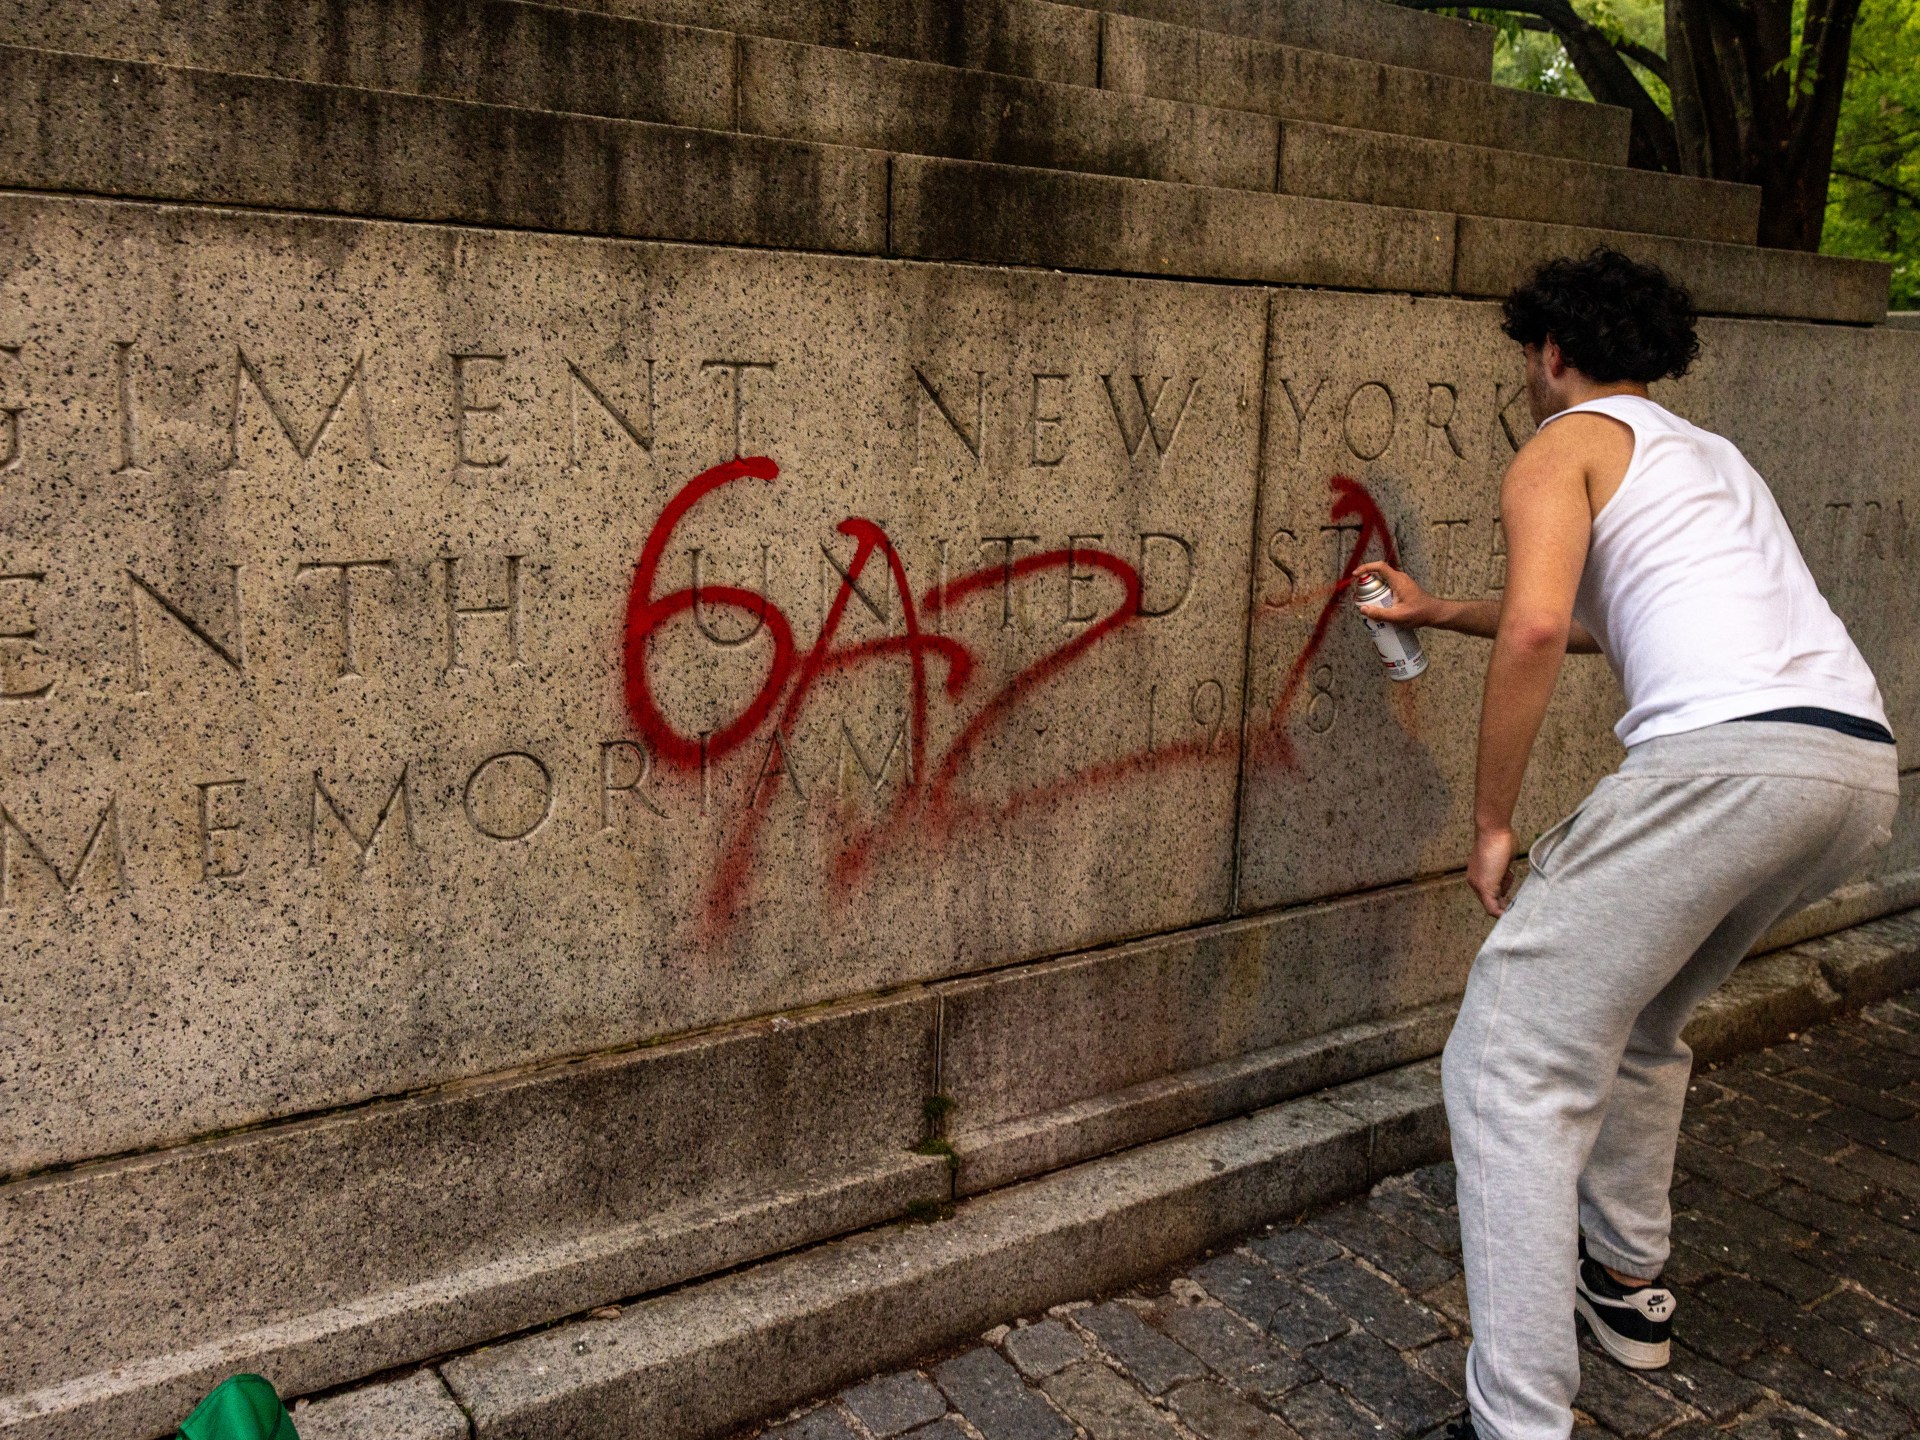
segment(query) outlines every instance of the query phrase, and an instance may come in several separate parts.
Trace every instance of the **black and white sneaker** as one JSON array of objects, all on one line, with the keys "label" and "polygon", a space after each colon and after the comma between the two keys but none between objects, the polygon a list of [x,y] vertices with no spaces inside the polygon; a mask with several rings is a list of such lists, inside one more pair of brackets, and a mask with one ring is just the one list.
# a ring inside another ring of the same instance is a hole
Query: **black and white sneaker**
[{"label": "black and white sneaker", "polygon": [[1621,1285],[1588,1255],[1584,1238],[1580,1244],[1575,1303],[1577,1313],[1586,1320],[1597,1342],[1612,1358],[1628,1368],[1643,1370],[1664,1368],[1670,1361],[1672,1319],[1676,1301],[1671,1292],[1655,1283],[1629,1287]]}]

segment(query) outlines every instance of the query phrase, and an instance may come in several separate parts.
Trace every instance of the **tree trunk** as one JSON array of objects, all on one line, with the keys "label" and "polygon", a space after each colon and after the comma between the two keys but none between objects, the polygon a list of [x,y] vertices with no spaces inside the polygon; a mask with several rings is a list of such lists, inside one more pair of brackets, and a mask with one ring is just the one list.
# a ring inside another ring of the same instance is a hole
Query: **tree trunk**
[{"label": "tree trunk", "polygon": [[[1594,100],[1630,111],[1630,165],[1755,185],[1763,192],[1758,241],[1763,246],[1817,251],[1823,229],[1832,160],[1854,26],[1861,0],[1805,0],[1798,58],[1794,54],[1794,0],[1666,0],[1666,78],[1672,99],[1673,120],[1667,118],[1604,32],[1581,16],[1568,0],[1513,0],[1488,7],[1535,18],[1554,31]],[[1400,0],[1413,9],[1456,9],[1448,0]]]}]

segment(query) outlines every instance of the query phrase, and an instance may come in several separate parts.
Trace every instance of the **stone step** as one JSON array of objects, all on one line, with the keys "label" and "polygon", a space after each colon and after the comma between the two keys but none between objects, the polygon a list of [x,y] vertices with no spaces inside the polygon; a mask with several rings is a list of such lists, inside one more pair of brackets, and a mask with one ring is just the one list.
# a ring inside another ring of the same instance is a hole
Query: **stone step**
[{"label": "stone step", "polygon": [[1883,263],[1809,253],[1517,220],[1460,216],[1453,293],[1476,297],[1503,297],[1541,262],[1556,255],[1581,254],[1597,245],[1611,245],[1660,266],[1688,286],[1703,313],[1828,320],[1871,325],[1885,319],[1891,267]]},{"label": "stone step", "polygon": [[1492,27],[1375,0],[1070,0],[1113,17],[1169,23],[1221,36],[1288,46],[1479,81],[1490,80],[1495,36]]},{"label": "stone step", "polygon": [[[591,14],[510,0],[483,0],[451,19],[435,0],[349,0],[296,34],[211,0],[175,4],[163,26],[128,0],[105,17],[73,8],[25,13],[25,0],[0,0],[0,18],[13,20],[14,42],[35,48],[375,90],[943,156],[1239,188],[1272,189],[1277,168],[1277,130],[1272,117],[1145,95],[761,37]],[[1503,187],[1537,207],[1539,190],[1524,184]],[[1365,198],[1300,184],[1299,193]],[[1341,61],[1350,70],[1385,73],[1363,62]],[[1487,213],[1533,215],[1494,203]],[[1465,86],[1473,99],[1492,94],[1488,87]]]},{"label": "stone step", "polygon": [[885,249],[888,167],[885,154],[728,133],[113,60],[0,46],[0,84],[17,99],[0,122],[0,184],[15,188],[89,192],[123,197],[273,207],[406,220],[456,222],[590,234],[876,254]]},{"label": "stone step", "polygon": [[1535,94],[1413,66],[1383,64],[1174,24],[1110,15],[1103,26],[1101,83],[1109,89],[1261,112],[1285,118],[1412,135],[1617,165],[1626,163],[1630,115],[1623,109]]},{"label": "stone step", "polygon": [[1288,194],[1566,224],[1751,245],[1757,238],[1761,193],[1758,187],[1386,133],[1294,121],[1282,121],[1278,188]]},{"label": "stone step", "polygon": [[1190,277],[1434,293],[1501,294],[1532,261],[1608,239],[1671,263],[1709,311],[1868,322],[1884,313],[1886,266],[1679,239],[1471,217],[1443,208],[1399,207],[902,154],[831,145],[0,47],[0,76],[19,100],[0,123],[0,184],[14,187],[621,236]]},{"label": "stone step", "polygon": [[903,156],[894,162],[890,239],[894,253],[910,257],[1478,296],[1502,296],[1543,260],[1608,244],[1661,264],[1691,288],[1703,312],[1872,323],[1884,317],[1890,269],[1885,264],[1679,238],[1279,195],[1266,196],[1139,181]]},{"label": "stone step", "polygon": [[[726,78],[711,69],[711,49],[723,34],[751,35],[858,50],[1086,85],[1097,85],[1100,18],[1094,11],[1037,0],[585,0],[563,7],[527,0],[467,0],[457,6],[428,0],[293,0],[271,6],[241,6],[214,0],[98,0],[85,6],[48,5],[34,0],[0,0],[0,33],[11,44],[376,88],[390,88],[554,109],[576,109],[672,123],[710,123],[708,106]],[[599,96],[593,104],[564,97]]]},{"label": "stone step", "polygon": [[1042,0],[571,0],[580,8],[627,18],[715,29],[740,34],[857,50],[1085,85],[1097,84],[1099,15],[1090,9]]},{"label": "stone step", "polygon": [[247,20],[207,4],[180,7],[181,25],[158,35],[133,26],[104,37],[71,12],[27,27],[44,48],[142,59],[158,48],[202,71],[233,72],[534,109],[741,131],[786,139],[1232,188],[1273,189],[1321,198],[1648,230],[1740,243],[1754,238],[1758,195],[1690,180],[1290,121],[1249,113],[836,48],[590,15],[502,0],[488,0],[456,25],[444,24],[428,0],[396,0],[381,13],[349,5],[317,48],[263,45]]},{"label": "stone step", "polygon": [[1276,171],[1277,133],[1270,117],[825,47],[745,37],[739,42],[737,127],[743,131],[791,139],[1056,169],[1093,172],[1239,189],[1272,190]]}]

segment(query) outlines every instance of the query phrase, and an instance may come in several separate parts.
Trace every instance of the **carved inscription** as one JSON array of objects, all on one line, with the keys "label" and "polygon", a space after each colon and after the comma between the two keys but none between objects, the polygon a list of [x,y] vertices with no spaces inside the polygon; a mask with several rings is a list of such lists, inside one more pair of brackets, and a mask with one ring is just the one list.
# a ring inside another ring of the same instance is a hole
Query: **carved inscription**
[{"label": "carved inscription", "polygon": [[119,823],[117,799],[110,798],[97,816],[70,866],[61,866],[53,856],[50,847],[30,833],[0,800],[0,907],[14,904],[16,863],[28,863],[50,877],[63,895],[73,897],[91,872],[105,868],[111,888],[117,890],[125,887],[125,855]]},{"label": "carved inscription", "polygon": [[371,463],[382,469],[372,401],[365,383],[364,356],[355,355],[342,382],[309,431],[301,426],[291,407],[243,347],[236,347],[232,374],[230,415],[226,463],[229,469],[241,465],[241,434],[248,394],[257,397],[290,447],[301,461],[310,461],[345,410],[350,397],[356,399],[364,447]]}]

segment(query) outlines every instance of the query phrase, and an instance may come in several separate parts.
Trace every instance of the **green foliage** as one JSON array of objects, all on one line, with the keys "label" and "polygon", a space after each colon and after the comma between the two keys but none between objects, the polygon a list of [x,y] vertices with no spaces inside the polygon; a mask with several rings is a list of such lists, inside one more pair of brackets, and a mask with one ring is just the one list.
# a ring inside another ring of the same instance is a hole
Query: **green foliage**
[{"label": "green foliage", "polygon": [[[1895,309],[1920,309],[1920,0],[1863,0],[1854,34],[1821,249],[1827,253],[1888,261],[1894,265],[1891,302]],[[1579,99],[1591,99],[1554,34],[1524,27],[1521,16],[1495,9],[1466,8],[1456,11],[1496,28],[1495,80],[1508,86]],[[1664,0],[1571,0],[1577,11],[1613,39],[1635,42],[1658,54],[1665,54]],[[1629,64],[1663,110],[1672,113],[1667,87],[1629,57]],[[1801,5],[1796,5],[1793,65],[1797,65]],[[1810,88],[1811,76],[1802,78],[1802,90]]]},{"label": "green foliage", "polygon": [[1828,253],[1891,261],[1894,266],[1891,304],[1896,309],[1920,309],[1920,0],[1864,0],[1855,31],[1821,248]]}]

